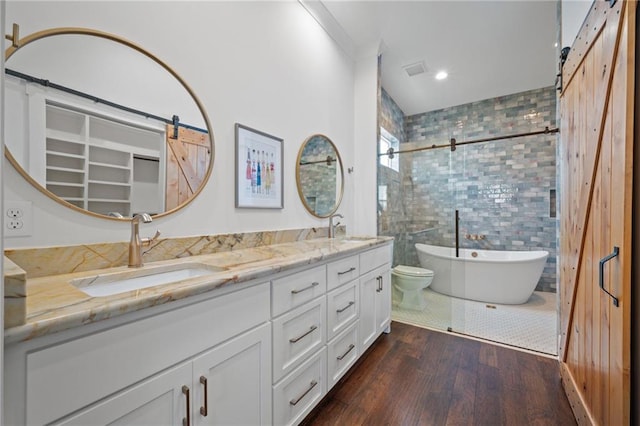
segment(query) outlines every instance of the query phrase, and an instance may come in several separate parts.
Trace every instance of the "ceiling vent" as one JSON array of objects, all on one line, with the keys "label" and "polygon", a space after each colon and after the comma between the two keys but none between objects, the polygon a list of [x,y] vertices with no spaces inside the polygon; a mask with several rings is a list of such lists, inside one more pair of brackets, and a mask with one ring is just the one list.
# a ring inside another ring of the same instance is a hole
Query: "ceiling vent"
[{"label": "ceiling vent", "polygon": [[423,62],[419,62],[408,65],[402,67],[406,73],[410,77],[427,72],[426,71]]}]

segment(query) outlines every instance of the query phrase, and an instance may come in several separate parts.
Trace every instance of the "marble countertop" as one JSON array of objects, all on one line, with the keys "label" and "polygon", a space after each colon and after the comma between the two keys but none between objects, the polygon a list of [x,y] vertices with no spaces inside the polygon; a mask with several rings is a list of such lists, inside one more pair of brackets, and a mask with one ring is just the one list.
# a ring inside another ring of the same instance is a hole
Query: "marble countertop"
[{"label": "marble countertop", "polygon": [[[392,241],[392,237],[348,238],[332,239],[323,238],[202,255],[149,263],[141,268],[120,267],[27,279],[26,324],[5,329],[5,344],[27,340],[121,315],[212,291],[222,287],[267,277],[273,274],[337,257]],[[141,270],[174,265],[181,263],[195,263],[223,269],[209,275],[191,278],[167,284],[100,297],[90,297],[69,282],[111,273],[139,274]]]}]

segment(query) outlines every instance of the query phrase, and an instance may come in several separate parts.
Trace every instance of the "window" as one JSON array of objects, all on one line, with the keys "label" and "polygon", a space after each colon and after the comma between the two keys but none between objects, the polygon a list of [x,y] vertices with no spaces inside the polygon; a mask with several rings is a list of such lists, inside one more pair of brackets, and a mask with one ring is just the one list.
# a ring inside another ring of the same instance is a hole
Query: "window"
[{"label": "window", "polygon": [[[396,152],[399,148],[399,140],[385,129],[382,127],[380,127],[379,153],[383,154],[387,152],[389,148],[393,148]],[[380,155],[379,160],[380,164],[393,170],[399,171],[399,159],[397,154],[391,158],[387,155]]]}]

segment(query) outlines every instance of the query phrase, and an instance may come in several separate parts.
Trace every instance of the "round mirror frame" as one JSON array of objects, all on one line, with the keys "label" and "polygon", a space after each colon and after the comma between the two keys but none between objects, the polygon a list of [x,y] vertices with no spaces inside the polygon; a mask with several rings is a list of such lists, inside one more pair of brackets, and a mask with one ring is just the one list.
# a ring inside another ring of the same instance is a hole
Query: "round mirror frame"
[{"label": "round mirror frame", "polygon": [[[327,218],[334,214],[338,209],[341,203],[344,193],[344,170],[341,158],[337,148],[330,138],[322,134],[314,134],[305,139],[298,152],[296,163],[296,184],[299,197],[306,210],[312,215],[318,218]],[[304,197],[302,185],[300,177],[300,163],[304,149],[310,140],[318,136],[324,138],[331,146],[333,148],[336,155],[336,160],[340,167],[340,193],[333,208],[325,215],[320,215],[311,208]]]},{"label": "round mirror frame", "polygon": [[[12,45],[5,50],[5,62],[22,47],[41,39],[59,35],[87,35],[107,39],[131,48],[153,60],[177,80],[193,99],[201,113],[207,129],[210,143],[211,156],[207,170],[201,184],[189,199],[173,209],[152,215],[155,219],[168,215],[181,209],[193,201],[202,190],[208,181],[212,172],[215,154],[214,139],[209,118],[201,102],[189,85],[166,63],[140,46],[119,36],[98,30],[76,27],[60,27],[37,32],[16,40],[12,40]],[[5,156],[16,170],[34,187],[53,200],[64,206],[76,211],[98,218],[121,221],[129,221],[131,218],[122,218],[109,216],[83,209],[72,204],[60,198],[41,185],[26,172],[5,146],[4,152]]]}]

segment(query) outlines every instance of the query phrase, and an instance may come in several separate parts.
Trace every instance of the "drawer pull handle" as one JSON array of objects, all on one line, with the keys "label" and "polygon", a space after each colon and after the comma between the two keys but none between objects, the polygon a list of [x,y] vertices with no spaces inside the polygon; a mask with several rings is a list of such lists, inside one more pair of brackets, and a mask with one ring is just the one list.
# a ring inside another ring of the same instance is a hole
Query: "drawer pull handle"
[{"label": "drawer pull handle", "polygon": [[295,343],[299,341],[314,331],[318,328],[316,325],[312,325],[309,330],[303,334],[296,338],[292,338],[288,340],[292,343]]},{"label": "drawer pull handle", "polygon": [[348,270],[340,272],[337,272],[338,275],[343,275],[351,272],[356,270],[355,266],[348,269]]},{"label": "drawer pull handle", "polygon": [[308,389],[301,395],[297,398],[292,400],[290,400],[290,405],[296,406],[314,387],[318,384],[318,382],[314,380],[310,382],[310,385]]},{"label": "drawer pull handle", "polygon": [[291,294],[297,294],[313,288],[314,287],[319,285],[319,282],[312,282],[311,285],[308,286],[304,288],[298,290],[298,289],[291,290]]},{"label": "drawer pull handle", "polygon": [[186,418],[183,418],[182,423],[183,426],[189,426],[191,425],[190,416],[190,391],[188,386],[184,385],[182,387],[182,392],[186,397]]},{"label": "drawer pull handle", "polygon": [[356,303],[354,301],[350,301],[347,306],[343,307],[345,308],[337,309],[336,311],[337,313],[341,313],[345,311],[350,307]]},{"label": "drawer pull handle", "polygon": [[381,292],[382,290],[382,276],[378,276],[377,278],[376,276],[377,283],[378,281],[378,285],[377,287],[376,292]]},{"label": "drawer pull handle", "polygon": [[350,344],[346,352],[343,354],[339,356],[337,356],[337,360],[341,360],[347,356],[348,353],[352,351],[355,347],[355,345],[354,344]]},{"label": "drawer pull handle", "polygon": [[204,387],[204,406],[200,406],[200,413],[203,417],[207,417],[208,413],[208,390],[207,379],[205,376],[201,376],[199,380],[200,382]]}]

